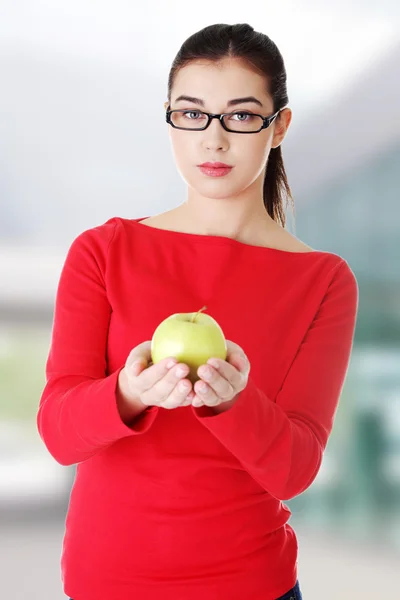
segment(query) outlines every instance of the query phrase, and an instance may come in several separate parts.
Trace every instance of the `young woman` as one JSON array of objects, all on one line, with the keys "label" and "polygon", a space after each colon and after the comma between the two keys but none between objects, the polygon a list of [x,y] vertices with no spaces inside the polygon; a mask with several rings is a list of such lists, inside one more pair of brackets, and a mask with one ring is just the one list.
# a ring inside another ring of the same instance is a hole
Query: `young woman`
[{"label": "young woman", "polygon": [[[291,198],[280,149],[291,120],[283,58],[273,41],[247,24],[215,25],[205,28],[186,39],[174,61],[169,75],[166,120],[177,168],[188,185],[186,199],[178,207],[152,217],[133,219],[115,217],[80,234],[73,242],[66,257],[57,292],[51,345],[46,367],[46,382],[38,413],[38,429],[50,453],[61,465],[77,465],[66,522],[62,559],[63,591],[74,600],[276,600],[302,599],[297,572],[298,545],[294,530],[288,523],[291,513],[284,502],[304,492],[317,476],[332,427],[351,353],[358,305],[358,286],[352,270],[341,256],[311,248],[285,230],[284,193]],[[158,324],[173,313],[198,312],[203,306],[218,321],[227,339],[227,360],[213,357],[198,369],[199,380],[194,383],[188,378],[189,366],[172,356],[152,364],[149,343]]]}]

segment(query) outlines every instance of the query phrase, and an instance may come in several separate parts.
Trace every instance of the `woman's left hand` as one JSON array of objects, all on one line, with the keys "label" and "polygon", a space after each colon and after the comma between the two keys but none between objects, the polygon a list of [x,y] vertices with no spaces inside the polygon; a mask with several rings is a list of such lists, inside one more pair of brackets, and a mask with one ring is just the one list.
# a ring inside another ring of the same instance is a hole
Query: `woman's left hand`
[{"label": "woman's left hand", "polygon": [[[192,400],[192,405],[196,407],[204,405],[211,407],[216,407],[215,412],[221,412],[230,408],[236,401],[239,394],[247,385],[250,368],[250,363],[243,349],[237,344],[231,341],[227,340],[227,356],[225,360],[218,358],[211,358],[207,361],[207,365],[201,365],[197,372],[200,380],[195,382],[194,387],[195,396]],[[205,387],[204,393],[200,388],[204,385]]]}]

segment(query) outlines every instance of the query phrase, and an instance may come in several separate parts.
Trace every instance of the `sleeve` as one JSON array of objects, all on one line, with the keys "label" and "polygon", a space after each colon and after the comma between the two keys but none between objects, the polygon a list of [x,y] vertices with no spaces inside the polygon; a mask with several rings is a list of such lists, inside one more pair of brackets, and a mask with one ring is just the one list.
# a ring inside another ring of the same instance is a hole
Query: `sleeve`
[{"label": "sleeve", "polygon": [[235,456],[250,475],[269,493],[280,500],[289,500],[305,491],[317,477],[333,423],[351,355],[358,308],[358,286],[355,276],[344,260],[336,270],[315,316],[305,335],[274,402],[256,385],[250,374],[246,388],[240,393],[235,404],[225,412],[211,414],[210,408],[205,406],[192,409],[202,424]]},{"label": "sleeve", "polygon": [[86,460],[120,439],[147,431],[157,416],[158,407],[150,407],[141,413],[130,426],[126,425],[119,416],[116,392],[119,373],[123,366],[106,376],[106,347],[111,309],[107,296],[105,278],[108,248],[115,233],[117,222],[111,220],[99,227],[84,231],[72,243],[62,269],[57,289],[50,349],[46,364],[46,384],[41,396],[37,416],[38,431],[50,454],[62,465],[71,465]]}]

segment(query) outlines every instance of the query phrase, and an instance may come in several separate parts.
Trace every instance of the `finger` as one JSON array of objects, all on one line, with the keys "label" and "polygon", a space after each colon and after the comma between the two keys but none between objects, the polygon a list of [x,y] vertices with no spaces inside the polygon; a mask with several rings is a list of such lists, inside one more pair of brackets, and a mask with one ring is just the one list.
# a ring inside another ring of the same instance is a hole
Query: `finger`
[{"label": "finger", "polygon": [[239,358],[244,362],[243,368],[239,369],[246,371],[246,366],[248,371],[250,370],[250,362],[243,349],[237,344],[227,339],[227,351],[226,362],[232,362],[235,361],[236,363]]},{"label": "finger", "polygon": [[142,358],[148,364],[151,360],[151,341],[149,340],[144,342],[143,342],[131,350],[126,361],[126,365],[128,368],[133,365],[133,364],[137,359]]},{"label": "finger", "polygon": [[184,379],[176,383],[172,391],[166,398],[159,401],[158,405],[164,408],[169,409],[175,408],[183,406],[188,406],[191,402],[194,395],[191,382],[186,379]]},{"label": "finger", "polygon": [[[195,396],[194,391],[191,389],[192,385],[189,380],[189,387],[183,392],[179,390],[179,384],[177,384],[176,388],[163,404],[160,405],[166,408],[175,408],[180,407],[187,406],[191,405],[192,401]],[[189,393],[188,394],[187,389],[189,389]],[[182,380],[186,382],[188,380]]]},{"label": "finger", "polygon": [[129,373],[134,376],[137,377],[143,370],[147,368],[148,364],[146,359],[144,357],[140,357],[134,361],[128,368],[129,368]]},{"label": "finger", "polygon": [[[190,392],[191,384],[189,380],[179,381],[184,379],[189,373],[189,368],[185,363],[176,363],[172,368],[168,369],[168,360],[165,367],[167,370],[162,372],[162,377],[157,379],[153,378],[149,387],[142,392],[144,400],[146,402],[146,396],[150,394],[152,395],[152,400],[156,399],[157,404],[163,403],[167,401],[171,404],[175,403],[177,397],[178,397],[180,404],[189,392]],[[148,370],[150,372],[152,368],[158,367],[159,362]],[[173,399],[168,400],[168,399],[175,391]]]},{"label": "finger", "polygon": [[242,382],[247,379],[250,369],[250,363],[247,358],[243,353],[235,352],[227,357],[227,363],[232,366],[235,370],[236,376]]},{"label": "finger", "polygon": [[208,406],[215,406],[221,403],[221,399],[210,386],[201,380],[195,382],[194,390],[202,402],[204,404]]},{"label": "finger", "polygon": [[199,407],[204,405],[202,399],[197,395],[195,393],[191,403],[193,407]]},{"label": "finger", "polygon": [[[227,378],[227,373],[223,374],[221,369],[216,369],[209,365],[202,365],[198,370],[199,377],[206,382],[209,386],[222,401],[229,400],[234,396],[236,392],[234,386]],[[232,366],[232,379],[234,376],[234,369]]]},{"label": "finger", "polygon": [[[147,360],[143,357],[138,356],[137,359],[131,368],[131,373],[134,374],[139,370],[140,377],[137,381],[137,386],[142,394],[151,389],[155,384],[159,383],[172,368],[177,364],[177,360],[173,357],[168,357],[157,363],[147,368]],[[145,369],[139,366],[145,362]]]},{"label": "finger", "polygon": [[211,358],[206,362],[219,372],[218,373],[227,380],[235,391],[242,387],[247,375],[248,368],[246,364],[246,361],[242,355],[238,356],[234,354],[229,355],[226,361],[216,358]]},{"label": "finger", "polygon": [[191,390],[187,396],[182,404],[182,406],[188,406],[192,405],[193,400],[195,399],[196,395],[193,389],[191,389]]},{"label": "finger", "polygon": [[245,355],[245,354],[242,348],[236,343],[230,340],[226,340],[227,353],[227,357],[235,353],[237,353]]}]

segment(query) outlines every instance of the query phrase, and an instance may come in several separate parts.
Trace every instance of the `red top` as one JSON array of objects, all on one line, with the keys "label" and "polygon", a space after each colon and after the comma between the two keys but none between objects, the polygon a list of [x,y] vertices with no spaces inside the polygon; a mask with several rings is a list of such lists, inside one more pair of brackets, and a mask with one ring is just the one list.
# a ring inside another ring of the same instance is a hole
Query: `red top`
[{"label": "red top", "polygon": [[[297,539],[288,521],[292,512],[283,502],[303,493],[316,477],[329,436],[350,359],[358,305],[358,285],[347,262],[337,254],[319,251],[299,253],[250,245],[222,236],[193,234],[153,228],[136,220],[116,217],[77,236],[68,251],[57,291],[51,346],[46,367],[46,381],[37,418],[39,432],[51,455],[62,465],[78,464],[67,517],[62,559],[64,592],[76,600],[244,600],[272,600],[294,587],[297,576]],[[195,312],[204,306],[222,327],[225,337],[241,346],[252,364],[247,386],[229,411],[212,415],[209,407],[147,408],[130,427],[123,423],[117,410],[115,389],[118,375],[133,347],[151,338],[158,324],[174,312]]]}]

